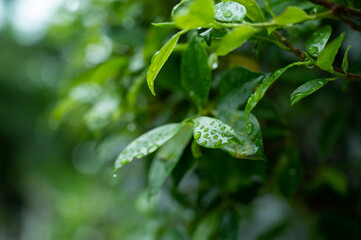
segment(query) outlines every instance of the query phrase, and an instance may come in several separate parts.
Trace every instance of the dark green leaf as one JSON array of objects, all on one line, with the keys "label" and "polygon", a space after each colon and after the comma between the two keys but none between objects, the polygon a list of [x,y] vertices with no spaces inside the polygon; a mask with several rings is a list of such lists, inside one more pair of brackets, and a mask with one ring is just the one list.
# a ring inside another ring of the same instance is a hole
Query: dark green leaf
[{"label": "dark green leaf", "polygon": [[225,110],[235,110],[244,105],[249,97],[252,93],[257,85],[261,82],[264,77],[264,74],[254,72],[247,69],[243,67],[236,67],[232,69],[224,72],[220,77],[220,81],[218,85],[217,89],[219,89],[219,101],[216,108],[219,113]]},{"label": "dark green leaf", "polygon": [[115,162],[115,172],[121,167],[127,163],[133,160],[133,158],[141,158],[155,151],[162,145],[174,136],[178,132],[182,125],[178,123],[170,123],[172,124],[167,124],[156,128],[142,135],[129,144],[120,154],[117,158]]},{"label": "dark green leaf", "polygon": [[211,28],[207,30],[200,34],[200,36],[202,36],[208,46],[212,46],[211,45],[212,34],[213,28]]},{"label": "dark green leaf", "polygon": [[273,21],[279,25],[287,25],[296,23],[301,22],[308,19],[309,18],[307,14],[302,10],[299,8],[292,6],[288,6],[283,13],[275,18],[274,19]]},{"label": "dark green leaf", "polygon": [[263,97],[266,92],[271,85],[288,69],[291,67],[298,65],[303,65],[306,63],[300,62],[297,62],[290,64],[285,67],[282,68],[277,70],[267,77],[264,78],[263,82],[259,85],[255,91],[249,98],[247,102],[245,110],[247,126],[248,124],[248,116],[249,114],[252,110]]},{"label": "dark green leaf", "polygon": [[324,70],[329,71],[333,71],[333,69],[332,65],[334,61],[336,55],[342,43],[345,36],[345,35],[343,32],[341,35],[326,46],[320,54],[317,61],[317,66]]},{"label": "dark green leaf", "polygon": [[208,58],[206,53],[201,44],[198,35],[194,34],[183,54],[181,65],[181,78],[182,84],[193,101],[198,107],[204,105],[207,100],[211,85],[211,71],[208,66]]},{"label": "dark green leaf", "polygon": [[330,80],[334,80],[332,79],[317,79],[307,82],[296,89],[291,95],[290,100],[291,106],[292,106],[298,102],[305,97],[306,97],[318,90],[322,87],[326,85]]},{"label": "dark green leaf", "polygon": [[220,56],[222,56],[226,55],[231,51],[240,46],[254,34],[257,32],[255,28],[248,26],[241,26],[237,28],[236,28],[225,36],[222,40],[219,45],[216,53]]},{"label": "dark green leaf", "polygon": [[231,1],[237,2],[243,5],[246,9],[247,10],[246,15],[249,18],[253,21],[256,22],[261,22],[265,21],[264,15],[258,4],[255,0],[233,0]]},{"label": "dark green leaf", "polygon": [[178,41],[179,37],[186,31],[181,31],[176,34],[153,56],[147,75],[147,80],[148,86],[153,95],[155,95],[154,88],[154,83],[155,79],[162,67],[165,63],[169,57]]},{"label": "dark green leaf", "polygon": [[308,52],[309,53],[313,56],[319,56],[319,55],[326,45],[329,38],[331,34],[332,30],[331,26],[327,25],[326,25],[314,33],[312,35],[307,41],[306,44],[306,48]]},{"label": "dark green leaf", "polygon": [[349,65],[348,60],[348,52],[351,46],[348,46],[344,55],[343,61],[342,64],[342,70],[346,73],[348,69]]},{"label": "dark green leaf", "polygon": [[218,3],[215,7],[215,19],[219,21],[226,22],[241,22],[244,18],[246,15],[246,9],[243,5],[233,1],[225,1],[227,2],[222,2]]},{"label": "dark green leaf", "polygon": [[219,115],[219,118],[231,126],[232,126],[235,131],[240,142],[239,144],[229,144],[221,148],[229,153],[234,157],[245,159],[265,160],[263,152],[263,146],[262,137],[259,124],[256,118],[250,113],[249,120],[249,127],[247,127],[246,120],[246,114],[242,111],[230,110],[222,113],[222,115]]},{"label": "dark green leaf", "polygon": [[209,148],[219,148],[227,144],[232,143],[238,143],[239,141],[235,132],[234,129],[222,121],[214,118],[208,117],[199,117],[194,120],[194,125],[193,134],[194,138],[198,144],[204,147]]},{"label": "dark green leaf", "polygon": [[149,196],[156,194],[163,183],[170,174],[179,160],[182,155],[185,148],[189,142],[191,138],[192,134],[192,128],[189,126],[183,126],[175,136],[163,145],[157,153],[151,165],[148,177],[148,192]]}]

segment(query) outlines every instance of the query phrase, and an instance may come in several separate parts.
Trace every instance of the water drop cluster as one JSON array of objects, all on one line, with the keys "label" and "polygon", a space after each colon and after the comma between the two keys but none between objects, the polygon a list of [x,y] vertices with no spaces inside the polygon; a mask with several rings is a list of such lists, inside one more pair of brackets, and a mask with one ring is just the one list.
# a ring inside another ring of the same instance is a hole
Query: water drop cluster
[{"label": "water drop cluster", "polygon": [[215,5],[215,19],[219,21],[226,22],[239,22],[243,20],[246,15],[246,9],[243,5],[236,2],[230,1],[225,1],[227,2],[222,2]]}]

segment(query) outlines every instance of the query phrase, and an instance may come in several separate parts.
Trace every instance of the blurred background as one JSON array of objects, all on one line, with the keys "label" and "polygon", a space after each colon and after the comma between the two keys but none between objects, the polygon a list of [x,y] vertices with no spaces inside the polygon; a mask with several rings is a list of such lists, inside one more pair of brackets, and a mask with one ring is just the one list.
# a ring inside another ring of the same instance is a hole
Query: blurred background
[{"label": "blurred background", "polygon": [[[218,150],[202,149],[203,156],[195,161],[189,146],[159,194],[150,201],[146,198],[147,174],[153,155],[125,166],[113,178],[113,166],[115,158],[130,141],[148,130],[165,123],[182,121],[192,108],[180,84],[180,51],[176,50],[157,78],[157,97],[152,97],[144,81],[144,74],[152,56],[176,30],[151,26],[152,22],[169,21],[172,7],[177,4],[178,0],[87,0],[0,0],[0,239],[42,240],[53,239],[97,240],[110,239],[361,239],[361,83],[344,80],[333,82],[293,107],[289,107],[289,96],[296,87],[306,81],[328,75],[315,69],[295,68],[288,71],[254,111],[260,122],[268,162],[235,159]],[[261,45],[257,42],[250,42],[226,58],[219,59],[219,68],[214,70],[214,76],[241,64],[255,71],[270,72],[297,59],[273,45]],[[332,38],[345,31],[346,37],[341,53],[350,45],[350,72],[361,73],[361,33],[353,31],[341,22],[326,20],[300,24],[283,33],[298,47],[304,49],[304,41],[321,25],[331,24],[334,30]],[[278,14],[288,5],[295,4],[310,12],[315,10],[313,5],[306,1],[275,1],[271,5]],[[359,1],[338,1],[348,6],[360,8]],[[340,53],[338,64],[343,60]],[[180,42],[186,42],[186,35]],[[263,9],[263,1],[258,1]]]}]

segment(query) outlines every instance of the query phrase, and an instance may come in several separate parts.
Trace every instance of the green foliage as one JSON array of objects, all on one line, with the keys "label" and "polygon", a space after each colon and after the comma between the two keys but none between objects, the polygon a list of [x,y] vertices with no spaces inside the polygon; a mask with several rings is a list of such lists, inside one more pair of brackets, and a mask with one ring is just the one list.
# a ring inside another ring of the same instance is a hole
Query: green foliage
[{"label": "green foliage", "polygon": [[322,69],[328,71],[333,71],[333,69],[332,65],[336,56],[337,53],[342,43],[345,36],[345,34],[344,33],[327,45],[326,46],[322,51],[319,56],[317,60],[317,66],[318,66]]},{"label": "green foliage", "polygon": [[351,47],[352,46],[348,46],[344,55],[342,63],[342,70],[345,72],[347,72],[349,65],[348,58],[348,54],[349,50]]},{"label": "green foliage", "polygon": [[316,79],[305,83],[296,89],[291,95],[290,99],[291,107],[305,97],[309,96],[310,95],[318,90],[327,84],[330,81],[335,79]]},{"label": "green foliage", "polygon": [[260,8],[258,4],[255,0],[234,0],[234,2],[236,2],[242,5],[246,8],[246,16],[252,20],[254,22],[263,22],[265,19],[264,14]]},{"label": "green foliage", "polygon": [[287,7],[283,13],[275,18],[274,17],[274,22],[278,24],[279,25],[286,25],[293,24],[304,21],[308,19],[308,15],[301,9],[297,7],[291,6],[289,7]]},{"label": "green foliage", "polygon": [[306,48],[309,54],[316,57],[320,54],[326,45],[328,40],[331,35],[332,30],[331,26],[327,25],[326,25],[314,33],[312,35],[307,41],[306,44]]}]

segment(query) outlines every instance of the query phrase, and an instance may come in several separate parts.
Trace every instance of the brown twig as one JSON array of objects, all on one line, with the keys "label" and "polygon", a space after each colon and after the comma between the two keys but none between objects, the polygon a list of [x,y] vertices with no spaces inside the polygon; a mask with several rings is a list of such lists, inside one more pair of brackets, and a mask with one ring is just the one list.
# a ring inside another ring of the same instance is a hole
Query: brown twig
[{"label": "brown twig", "polygon": [[[289,49],[289,51],[293,53],[295,55],[303,60],[305,60],[306,56],[300,49],[293,47],[289,41],[277,31],[275,31],[273,32],[276,38]],[[351,80],[361,81],[361,75],[352,73],[346,73],[348,74],[344,77]],[[334,70],[339,73],[345,75],[345,72],[339,68],[335,67],[334,66]]]}]

